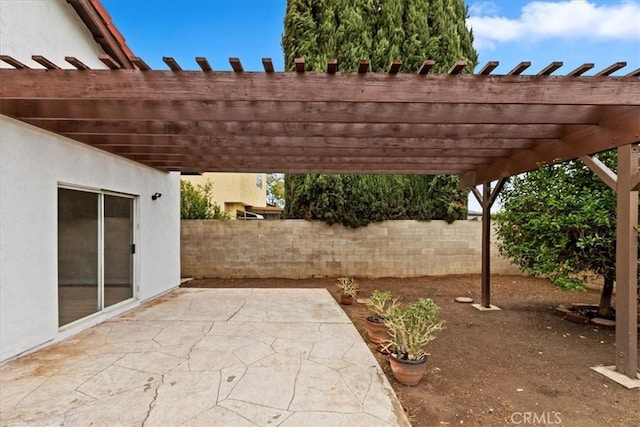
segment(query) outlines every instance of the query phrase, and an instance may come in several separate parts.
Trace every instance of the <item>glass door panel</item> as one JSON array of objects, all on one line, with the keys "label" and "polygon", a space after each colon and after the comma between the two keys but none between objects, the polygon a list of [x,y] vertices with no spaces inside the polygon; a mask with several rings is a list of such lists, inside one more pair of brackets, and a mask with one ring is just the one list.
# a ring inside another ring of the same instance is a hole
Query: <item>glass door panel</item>
[{"label": "glass door panel", "polygon": [[133,297],[133,285],[132,281],[133,263],[133,199],[105,194],[104,199],[104,307],[110,306]]},{"label": "glass door panel", "polygon": [[58,307],[59,327],[101,310],[101,305],[99,287],[100,278],[99,247],[100,225],[99,221],[100,213],[100,194],[61,188],[58,191]]}]

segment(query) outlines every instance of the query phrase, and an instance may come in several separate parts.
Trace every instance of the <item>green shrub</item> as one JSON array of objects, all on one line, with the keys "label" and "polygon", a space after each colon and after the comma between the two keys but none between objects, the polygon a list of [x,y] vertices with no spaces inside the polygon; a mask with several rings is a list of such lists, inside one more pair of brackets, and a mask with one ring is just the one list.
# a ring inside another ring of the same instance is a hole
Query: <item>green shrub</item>
[{"label": "green shrub", "polygon": [[180,201],[181,219],[229,219],[229,217],[220,206],[212,201],[213,191],[213,183],[209,180],[204,184],[193,185],[190,181],[181,180],[181,194]]}]

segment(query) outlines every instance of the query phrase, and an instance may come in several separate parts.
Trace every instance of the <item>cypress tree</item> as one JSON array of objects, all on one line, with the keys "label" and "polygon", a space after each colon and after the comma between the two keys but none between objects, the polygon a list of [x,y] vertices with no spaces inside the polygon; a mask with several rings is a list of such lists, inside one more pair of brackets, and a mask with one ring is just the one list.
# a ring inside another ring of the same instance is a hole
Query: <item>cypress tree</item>
[{"label": "cypress tree", "polygon": [[[466,26],[467,8],[462,0],[288,0],[282,44],[285,58],[285,70],[293,70],[295,57],[304,57],[307,70],[324,72],[328,58],[337,58],[341,72],[355,72],[359,59],[370,59],[373,72],[385,72],[393,59],[403,60],[402,72],[416,72],[425,59],[437,60],[436,71],[445,72],[458,60],[468,60],[467,71],[472,71],[477,63],[477,54],[472,46],[473,36]],[[309,174],[309,175],[285,175],[285,218],[323,219],[329,223],[337,222],[355,227],[386,219],[444,219],[450,221],[466,217],[467,193],[458,189],[456,176],[377,175],[343,175]]]},{"label": "cypress tree", "polygon": [[318,48],[316,27],[316,23],[312,12],[314,0],[288,0],[287,5],[284,24],[286,30],[282,39],[282,46],[285,53],[285,70],[290,71],[294,70],[294,59],[298,57],[318,57]]},{"label": "cypress tree", "polygon": [[371,70],[374,72],[385,72],[390,64],[393,60],[402,59],[403,49],[403,44],[405,36],[403,25],[403,20],[405,4],[404,0],[389,0],[379,3],[379,9],[377,13],[377,30],[375,31],[374,40],[371,58]]}]

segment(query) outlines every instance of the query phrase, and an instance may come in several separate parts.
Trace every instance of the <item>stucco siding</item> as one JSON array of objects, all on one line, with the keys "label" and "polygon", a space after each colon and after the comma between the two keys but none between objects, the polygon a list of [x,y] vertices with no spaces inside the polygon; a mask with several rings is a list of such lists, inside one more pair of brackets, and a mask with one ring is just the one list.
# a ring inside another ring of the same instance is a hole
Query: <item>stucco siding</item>
[{"label": "stucco siding", "polygon": [[[179,285],[180,232],[179,227],[179,174],[158,171],[0,115],[0,361],[58,337],[57,292],[57,207],[58,187],[62,184],[97,190],[105,190],[135,196],[138,211],[136,233],[137,255],[134,281],[138,287],[137,300],[145,300]],[[156,192],[163,193],[160,199],[153,202],[150,195]]]},{"label": "stucco siding", "polygon": [[[74,56],[90,67],[96,69],[103,69],[107,68],[97,57],[104,53],[94,40],[92,35],[69,4],[63,0],[0,0],[0,53],[11,56],[32,68],[44,68],[31,59],[31,55],[42,55],[62,68],[75,68],[64,60],[65,56]],[[12,67],[0,61],[0,67],[6,68]]]}]

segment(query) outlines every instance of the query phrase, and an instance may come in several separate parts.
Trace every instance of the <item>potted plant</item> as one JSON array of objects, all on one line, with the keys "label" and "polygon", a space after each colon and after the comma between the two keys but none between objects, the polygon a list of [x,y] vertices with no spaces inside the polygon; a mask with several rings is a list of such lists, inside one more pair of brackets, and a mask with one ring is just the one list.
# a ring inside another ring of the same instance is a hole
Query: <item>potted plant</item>
[{"label": "potted plant", "polygon": [[414,385],[419,383],[426,369],[427,355],[425,348],[428,343],[435,339],[437,331],[443,329],[443,322],[438,320],[439,308],[432,299],[422,298],[416,302],[403,307],[397,304],[390,307],[386,314],[385,323],[389,330],[388,342],[384,347],[390,351],[389,359],[390,365],[395,378],[401,383],[407,385]]},{"label": "potted plant", "polygon": [[353,302],[358,292],[359,288],[358,283],[352,278],[342,277],[337,279],[336,285],[340,288],[341,293],[340,298],[340,303],[344,305],[349,305],[353,304]]},{"label": "potted plant", "polygon": [[383,345],[387,343],[389,336],[388,329],[384,322],[388,309],[398,303],[393,298],[391,292],[387,291],[374,290],[372,293],[370,298],[366,305],[369,312],[365,325],[369,339],[372,343],[377,344],[379,352],[383,347]]}]

